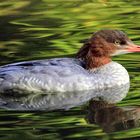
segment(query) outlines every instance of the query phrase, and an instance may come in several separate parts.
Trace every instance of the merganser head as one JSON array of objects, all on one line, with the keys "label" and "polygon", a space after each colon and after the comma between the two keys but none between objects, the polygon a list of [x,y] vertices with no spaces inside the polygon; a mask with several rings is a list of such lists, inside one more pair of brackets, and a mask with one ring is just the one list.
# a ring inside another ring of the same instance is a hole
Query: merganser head
[{"label": "merganser head", "polygon": [[117,30],[101,30],[99,31],[94,33],[91,38],[87,41],[79,51],[77,54],[77,58],[79,58],[85,61],[87,70],[88,69],[90,69],[94,68],[99,67],[108,63],[111,61],[111,56],[117,55],[120,54],[135,52],[140,52],[140,46],[134,44],[127,36],[124,32]]}]

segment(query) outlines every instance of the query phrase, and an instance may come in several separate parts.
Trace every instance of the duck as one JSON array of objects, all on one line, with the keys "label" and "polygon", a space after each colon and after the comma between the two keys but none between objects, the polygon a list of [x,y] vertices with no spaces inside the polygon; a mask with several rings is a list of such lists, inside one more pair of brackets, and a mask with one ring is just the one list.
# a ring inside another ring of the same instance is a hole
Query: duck
[{"label": "duck", "polygon": [[75,106],[83,104],[91,99],[96,100],[101,100],[105,101],[109,103],[116,103],[120,101],[125,98],[128,92],[130,85],[130,80],[129,75],[126,69],[120,64],[111,60],[112,56],[123,54],[127,53],[140,52],[140,46],[133,43],[123,31],[117,30],[101,30],[92,34],[90,38],[86,41],[76,54],[75,58],[56,58],[41,60],[27,61],[14,63],[5,65],[0,67],[0,100],[1,106],[11,107],[21,109],[46,109],[50,110],[61,109],[68,109]]}]

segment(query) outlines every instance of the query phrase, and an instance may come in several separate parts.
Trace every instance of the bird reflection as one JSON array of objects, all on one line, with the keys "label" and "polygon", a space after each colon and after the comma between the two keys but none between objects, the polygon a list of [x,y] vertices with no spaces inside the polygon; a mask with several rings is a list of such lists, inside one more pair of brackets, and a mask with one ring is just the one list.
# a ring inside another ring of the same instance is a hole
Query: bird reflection
[{"label": "bird reflection", "polygon": [[87,122],[91,124],[96,124],[100,126],[106,132],[111,133],[109,132],[114,132],[118,131],[127,130],[132,128],[139,127],[140,125],[140,107],[118,107],[112,104],[109,104],[105,102],[101,101],[90,101],[88,108],[88,113],[86,117]]}]

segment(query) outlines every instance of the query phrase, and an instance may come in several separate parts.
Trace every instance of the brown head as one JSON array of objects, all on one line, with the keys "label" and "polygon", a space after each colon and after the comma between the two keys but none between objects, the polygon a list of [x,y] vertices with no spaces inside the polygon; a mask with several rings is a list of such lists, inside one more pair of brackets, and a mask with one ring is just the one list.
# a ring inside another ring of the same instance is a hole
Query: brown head
[{"label": "brown head", "polygon": [[86,68],[89,69],[90,69],[94,68],[99,67],[108,63],[111,61],[111,56],[119,54],[127,53],[132,52],[140,52],[140,46],[136,45],[128,38],[126,34],[121,31],[117,30],[102,30],[93,34],[91,38],[87,41],[79,51],[77,54],[77,58],[84,60],[86,64]]}]

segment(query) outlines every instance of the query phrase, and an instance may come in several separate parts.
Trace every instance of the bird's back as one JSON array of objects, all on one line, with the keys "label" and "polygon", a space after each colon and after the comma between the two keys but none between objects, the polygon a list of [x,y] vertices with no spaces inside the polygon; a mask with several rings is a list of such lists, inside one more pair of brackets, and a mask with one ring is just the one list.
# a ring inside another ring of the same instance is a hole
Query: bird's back
[{"label": "bird's back", "polygon": [[[85,79],[88,74],[87,70],[83,69],[84,64],[80,61],[76,59],[68,58],[59,58],[55,59],[43,60],[24,62],[11,64],[10,65],[6,65],[0,68],[0,91],[3,92],[11,92],[28,93],[33,92],[37,93],[38,92],[42,92],[46,94],[48,92],[63,92],[72,90],[75,87],[70,87],[75,85],[72,84],[79,82],[77,81],[78,79],[80,83],[80,80]],[[67,89],[64,88],[68,87],[67,88]]]}]

